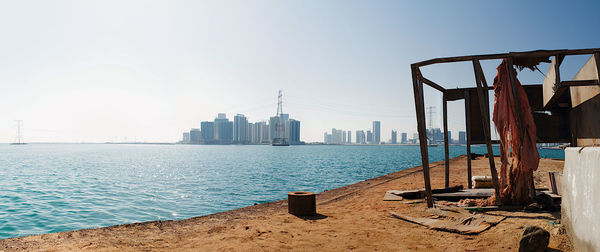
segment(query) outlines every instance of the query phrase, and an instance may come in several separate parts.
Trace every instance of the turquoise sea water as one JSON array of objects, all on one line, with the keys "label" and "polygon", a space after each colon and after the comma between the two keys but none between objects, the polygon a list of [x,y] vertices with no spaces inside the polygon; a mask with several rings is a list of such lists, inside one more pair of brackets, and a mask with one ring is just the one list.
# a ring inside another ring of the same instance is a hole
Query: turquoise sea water
[{"label": "turquoise sea water", "polygon": [[[298,146],[282,147],[258,146],[144,145],[80,144],[29,144],[20,146],[0,145],[0,239],[35,234],[47,233],[154,220],[181,219],[204,215],[286,198],[287,192],[301,190],[320,192],[378,176],[420,165],[420,152],[418,146]],[[443,160],[443,146],[429,148],[431,161]],[[541,150],[541,157],[564,158],[564,152],[557,150]],[[465,146],[451,146],[450,153],[452,157],[465,154]],[[485,153],[485,146],[474,146],[473,153]]]}]

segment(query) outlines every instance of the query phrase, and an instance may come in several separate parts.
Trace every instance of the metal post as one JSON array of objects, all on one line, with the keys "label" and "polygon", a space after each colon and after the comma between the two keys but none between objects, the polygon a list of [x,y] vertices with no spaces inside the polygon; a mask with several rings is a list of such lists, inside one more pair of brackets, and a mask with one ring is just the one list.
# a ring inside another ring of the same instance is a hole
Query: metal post
[{"label": "metal post", "polygon": [[450,140],[448,135],[448,128],[447,109],[447,105],[446,94],[444,91],[443,96],[443,118],[444,136],[444,140],[445,162],[445,187],[449,187],[449,144]]},{"label": "metal post", "polygon": [[415,101],[415,105],[420,146],[422,161],[422,166],[424,177],[424,181],[426,193],[426,198],[428,207],[433,207],[433,201],[431,195],[431,189],[429,167],[426,130],[425,118],[425,114],[423,92],[423,86],[422,82],[418,80],[417,75],[417,69],[415,66],[411,66],[411,69],[413,81],[413,85]]},{"label": "metal post", "polygon": [[[485,139],[488,153],[488,157],[489,161],[493,184],[495,191],[496,197],[500,197],[500,191],[499,187],[498,176],[495,166],[494,156],[492,147],[491,142],[490,127],[489,108],[489,99],[487,93],[487,84],[485,80],[481,66],[478,60],[473,60],[473,64],[476,81],[478,96],[482,118],[484,134]],[[484,86],[486,87],[484,94]]]},{"label": "metal post", "polygon": [[470,98],[469,91],[465,89],[464,97],[465,95],[465,113],[466,123],[467,151],[467,177],[468,179],[467,184],[469,189],[472,188],[472,184],[471,155],[471,137],[470,108]]}]

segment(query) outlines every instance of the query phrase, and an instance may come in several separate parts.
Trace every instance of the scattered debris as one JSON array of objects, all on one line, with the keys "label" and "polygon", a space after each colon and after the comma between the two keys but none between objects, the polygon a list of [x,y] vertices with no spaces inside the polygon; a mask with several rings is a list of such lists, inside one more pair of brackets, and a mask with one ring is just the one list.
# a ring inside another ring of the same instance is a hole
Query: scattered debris
[{"label": "scattered debris", "polygon": [[[425,198],[425,189],[418,189],[416,190],[394,191],[395,196],[396,195],[401,196],[406,199],[418,199]],[[432,194],[445,193],[460,192],[463,188],[462,184],[457,186],[449,187],[445,188],[435,189],[432,190]]]},{"label": "scattered debris", "polygon": [[493,188],[492,176],[474,176],[472,177],[473,187],[476,188]]},{"label": "scattered debris", "polygon": [[412,204],[423,203],[426,201],[423,199],[416,199],[418,200],[412,200],[402,202],[405,204]]},{"label": "scattered debris", "polygon": [[479,157],[483,157],[484,156],[483,154],[471,153],[471,157],[470,155],[471,160],[475,160]]},{"label": "scattered debris", "polygon": [[464,189],[456,192],[446,193],[438,193],[432,194],[432,197],[441,200],[460,201],[458,200],[469,198],[487,198],[493,195],[494,192],[493,189],[487,188],[482,188],[478,189]]},{"label": "scattered debris", "polygon": [[488,229],[492,226],[497,224],[506,218],[503,216],[494,216],[483,214],[472,214],[460,208],[428,208],[425,212],[433,217],[430,218],[423,218],[413,217],[393,212],[391,213],[393,217],[409,222],[425,226],[431,229],[467,235],[471,235],[478,234]]},{"label": "scattered debris", "polygon": [[388,190],[384,196],[383,201],[402,201],[403,199],[403,198],[400,193],[403,191],[394,190],[390,190],[389,192]]},{"label": "scattered debris", "polygon": [[545,251],[548,246],[550,237],[550,233],[543,229],[536,226],[532,226],[528,225],[525,229],[522,237],[520,241],[520,245],[519,250],[521,252],[541,252]]}]

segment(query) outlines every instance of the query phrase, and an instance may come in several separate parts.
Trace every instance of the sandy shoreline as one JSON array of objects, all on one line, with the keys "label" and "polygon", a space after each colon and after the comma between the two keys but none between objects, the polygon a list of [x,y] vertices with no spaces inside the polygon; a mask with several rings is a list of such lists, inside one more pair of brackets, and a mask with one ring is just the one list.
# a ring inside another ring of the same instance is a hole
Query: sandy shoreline
[{"label": "sandy shoreline", "polygon": [[[572,247],[566,235],[561,233],[556,224],[560,219],[560,212],[536,213],[495,211],[495,214],[507,216],[506,220],[479,235],[468,236],[431,230],[390,217],[391,211],[418,216],[427,207],[423,204],[406,204],[396,201],[381,201],[386,190],[397,190],[423,188],[423,179],[420,167],[415,167],[324,192],[317,195],[317,205],[318,217],[304,219],[287,214],[287,200],[281,200],[209,215],[177,221],[155,221],[22,237],[0,240],[0,251],[27,250],[60,251],[67,250],[165,250],[230,251],[327,250],[397,251],[404,250],[464,251],[468,249],[483,251],[491,250],[498,251],[518,249],[518,242],[525,224],[533,224],[551,231],[550,248],[569,251]],[[562,170],[563,160],[542,159],[536,175],[536,187],[546,187],[545,172]],[[466,158],[462,156],[451,160],[451,185],[466,184]],[[432,163],[432,187],[443,187],[443,162]],[[473,175],[489,175],[487,159],[480,158],[473,161]]]}]

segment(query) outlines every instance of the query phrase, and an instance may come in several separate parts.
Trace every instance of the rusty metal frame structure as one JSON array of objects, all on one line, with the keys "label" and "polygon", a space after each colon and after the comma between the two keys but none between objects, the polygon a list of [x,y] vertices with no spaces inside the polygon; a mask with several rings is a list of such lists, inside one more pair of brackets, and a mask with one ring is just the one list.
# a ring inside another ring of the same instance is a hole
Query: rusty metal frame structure
[{"label": "rusty metal frame structure", "polygon": [[[443,116],[445,159],[445,186],[449,187],[449,147],[447,123],[447,96],[449,90],[423,76],[419,68],[434,64],[472,61],[478,99],[483,125],[483,129],[495,194],[499,195],[500,190],[497,173],[495,166],[490,129],[489,103],[488,90],[494,88],[488,86],[480,64],[481,60],[506,60],[509,66],[513,68],[515,59],[549,57],[555,56],[557,60],[554,69],[556,78],[554,89],[555,93],[549,104],[557,100],[569,86],[579,86],[600,85],[599,81],[595,80],[587,81],[560,81],[560,64],[566,55],[579,55],[592,54],[596,60],[596,66],[600,76],[600,48],[590,48],[592,49],[560,50],[542,50],[522,52],[513,52],[498,54],[491,54],[438,58],[428,60],[411,64],[411,71],[413,84],[418,131],[427,203],[428,207],[433,207],[433,202],[431,190],[427,136],[423,90],[423,83],[443,93]],[[470,117],[475,115],[469,115],[469,92],[465,91],[465,103],[467,127],[466,131],[467,139],[467,153],[470,157],[471,138],[470,133]],[[513,71],[509,71],[510,75],[510,83],[514,97],[517,97],[516,77]],[[471,188],[471,158],[467,157],[468,184]],[[521,117],[519,110],[515,111],[520,131],[523,132]],[[535,188],[532,182],[532,196],[535,196]],[[519,108],[519,100],[515,99],[515,106]]]}]

